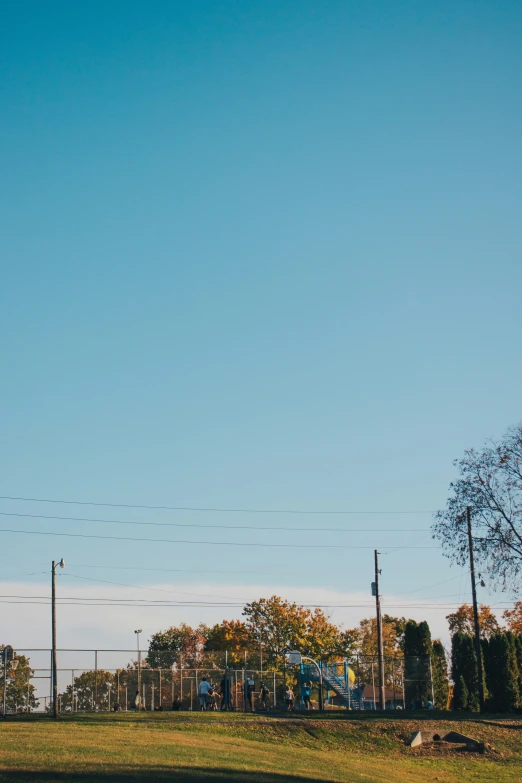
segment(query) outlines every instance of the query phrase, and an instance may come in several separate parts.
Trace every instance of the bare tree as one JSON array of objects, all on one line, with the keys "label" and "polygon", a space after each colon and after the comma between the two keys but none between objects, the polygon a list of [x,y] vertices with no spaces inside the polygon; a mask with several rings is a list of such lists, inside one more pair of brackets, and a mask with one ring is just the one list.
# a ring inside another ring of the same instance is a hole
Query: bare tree
[{"label": "bare tree", "polygon": [[519,591],[518,577],[522,569],[522,424],[510,429],[500,442],[492,442],[479,451],[472,449],[466,451],[463,458],[455,461],[460,477],[450,484],[451,495],[445,509],[436,513],[432,529],[434,538],[441,540],[444,554],[461,565],[468,562],[467,528],[465,511],[467,506],[471,506],[474,550],[476,562],[490,578],[491,582],[515,593]]}]

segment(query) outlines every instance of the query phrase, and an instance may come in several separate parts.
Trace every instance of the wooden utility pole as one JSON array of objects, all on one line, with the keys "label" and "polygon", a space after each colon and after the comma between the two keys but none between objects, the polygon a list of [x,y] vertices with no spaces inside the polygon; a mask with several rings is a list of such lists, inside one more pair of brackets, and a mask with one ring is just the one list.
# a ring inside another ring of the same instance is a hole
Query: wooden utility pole
[{"label": "wooden utility pole", "polygon": [[53,707],[53,717],[58,720],[59,714],[58,693],[57,670],[56,630],[56,561],[52,561],[52,685]]},{"label": "wooden utility pole", "polygon": [[479,618],[476,590],[473,544],[471,522],[471,507],[467,506],[466,512],[469,549],[470,569],[472,593],[474,625],[474,632],[475,648],[477,663],[477,669],[478,687],[480,711],[482,712],[484,708],[484,690],[482,658]]},{"label": "wooden utility pole", "polygon": [[384,663],[382,627],[382,622],[379,587],[379,577],[380,571],[378,565],[378,551],[375,549],[375,587],[376,609],[377,634],[378,648],[378,679],[379,701],[379,709],[384,710],[385,707]]}]

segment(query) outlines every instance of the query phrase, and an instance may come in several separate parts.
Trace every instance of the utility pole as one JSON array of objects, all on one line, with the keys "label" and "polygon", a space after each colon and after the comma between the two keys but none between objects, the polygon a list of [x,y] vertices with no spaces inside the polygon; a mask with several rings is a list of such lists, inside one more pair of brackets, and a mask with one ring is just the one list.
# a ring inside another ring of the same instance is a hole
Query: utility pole
[{"label": "utility pole", "polygon": [[378,651],[378,679],[379,701],[379,709],[385,710],[385,696],[384,673],[383,639],[382,632],[382,622],[379,587],[379,577],[380,571],[378,565],[378,551],[374,550],[375,560],[375,584],[376,614]]},{"label": "utility pole", "polygon": [[138,664],[138,694],[139,698],[138,707],[138,711],[141,711],[142,707],[141,700],[142,700],[141,687],[141,662],[140,639],[140,634],[142,633],[142,629],[134,630],[137,637],[137,642]]},{"label": "utility pole", "polygon": [[482,712],[484,708],[484,698],[482,656],[480,636],[480,630],[476,588],[474,564],[474,557],[472,533],[471,520],[471,507],[467,505],[466,512],[469,549],[470,569],[472,592],[473,608],[475,648],[477,663],[477,668],[478,686],[480,710]]},{"label": "utility pole", "polygon": [[52,687],[53,709],[53,715],[54,719],[58,719],[59,715],[58,693],[57,670],[56,626],[56,570],[57,564],[62,568],[66,567],[63,557],[58,564],[53,559],[52,564]]}]

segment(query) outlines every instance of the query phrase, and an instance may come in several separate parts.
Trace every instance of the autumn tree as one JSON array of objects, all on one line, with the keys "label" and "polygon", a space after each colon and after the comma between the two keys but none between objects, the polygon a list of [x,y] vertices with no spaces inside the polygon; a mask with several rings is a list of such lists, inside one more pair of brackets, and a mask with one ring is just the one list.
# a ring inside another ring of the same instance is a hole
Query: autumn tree
[{"label": "autumn tree", "polygon": [[455,461],[460,477],[449,485],[451,494],[444,509],[436,513],[432,529],[434,537],[441,541],[444,554],[462,566],[469,561],[467,522],[465,512],[468,505],[472,508],[473,542],[476,564],[489,574],[492,584],[498,584],[503,588],[510,587],[516,592],[518,588],[517,577],[522,569],[522,424],[510,429],[500,441],[491,443],[480,450],[471,449],[464,452],[464,458]]},{"label": "autumn tree", "polygon": [[512,609],[508,609],[504,611],[502,616],[506,622],[508,630],[517,635],[522,634],[522,601],[516,601]]},{"label": "autumn tree", "polygon": [[267,599],[263,598],[246,604],[243,614],[246,618],[246,626],[254,637],[261,642],[266,655],[268,664],[279,665],[283,664],[285,652],[289,649],[295,649],[302,650],[305,643],[307,622],[310,612],[306,609],[277,596],[273,596]]},{"label": "autumn tree", "polygon": [[[465,604],[458,608],[455,612],[446,616],[451,634],[460,633],[474,635],[474,620],[473,609],[471,605]],[[501,630],[497,619],[488,605],[480,605],[478,610],[480,631],[483,638],[488,638],[493,634],[497,633]]]},{"label": "autumn tree", "polygon": [[177,626],[172,626],[164,631],[160,631],[152,635],[149,646],[146,662],[151,668],[170,668],[174,663],[178,664],[181,658],[184,668],[196,668],[201,664],[208,631],[206,626],[200,625],[195,629],[184,623]]},{"label": "autumn tree", "polygon": [[281,666],[284,661],[285,652],[290,649],[297,649],[304,655],[320,660],[327,661],[350,655],[354,650],[356,642],[352,631],[344,631],[330,621],[321,609],[317,608],[313,611],[275,596],[268,599],[263,598],[246,605],[243,614],[246,618],[245,624],[257,644],[261,644],[268,665]]},{"label": "autumn tree", "polygon": [[227,651],[228,655],[228,661],[230,665],[240,665],[244,661],[244,652],[257,651],[258,644],[252,630],[245,623],[240,620],[225,620],[218,624],[212,626],[208,631],[206,635],[205,652],[220,652]]},{"label": "autumn tree", "polygon": [[[404,641],[404,634],[406,623],[405,618],[396,618],[385,614],[382,619],[382,629],[384,657],[389,658],[398,657],[402,652]],[[378,654],[377,627],[376,617],[366,618],[360,621],[359,632],[358,654],[364,658],[377,658]]]}]

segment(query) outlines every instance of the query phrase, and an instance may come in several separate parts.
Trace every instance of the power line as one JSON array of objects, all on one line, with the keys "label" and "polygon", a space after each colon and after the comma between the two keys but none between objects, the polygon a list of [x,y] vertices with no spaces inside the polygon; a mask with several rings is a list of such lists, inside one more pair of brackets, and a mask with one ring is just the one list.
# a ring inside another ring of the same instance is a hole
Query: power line
[{"label": "power line", "polygon": [[[56,532],[32,531],[8,529],[0,529],[0,533],[6,533],[61,537],[68,537],[88,539],[126,541],[162,543],[217,546],[240,547],[286,548],[337,549],[371,549],[375,548],[371,546],[361,546],[330,544],[297,544],[261,543],[210,541],[179,540],[130,537],[105,536],[86,534],[79,534]],[[441,549],[441,546],[429,547],[406,546],[405,549]]]},{"label": "power line", "polygon": [[75,505],[105,507],[180,511],[199,512],[269,514],[316,515],[370,515],[433,514],[433,511],[416,511],[412,510],[402,511],[372,511],[366,510],[362,511],[316,510],[272,509],[234,508],[178,506],[136,504],[110,503],[56,499],[50,499],[10,496],[0,496],[0,499],[18,501]]},{"label": "power line", "polygon": [[189,523],[180,523],[147,521],[83,518],[35,514],[28,514],[0,511],[0,516],[22,518],[41,519],[57,521],[68,521],[98,523],[126,525],[206,529],[253,530],[268,531],[311,532],[355,533],[378,532],[420,532],[426,528],[382,528],[378,529],[370,528],[355,529],[337,528],[324,528],[269,526],[231,525],[205,525]]},{"label": "power line", "polygon": [[71,563],[69,565],[76,568],[91,568],[107,570],[121,570],[140,571],[170,573],[208,574],[221,575],[260,575],[283,576],[301,576],[302,572],[270,571],[260,571],[244,570],[236,571],[227,569],[225,570],[212,570],[204,569],[200,570],[192,568],[188,569],[175,569],[149,568],[137,566],[119,566],[91,565]]},{"label": "power line", "polygon": [[[201,597],[206,597],[211,598],[215,595],[203,594],[174,590],[168,590],[140,585],[122,583],[106,580],[97,579],[69,573],[65,573],[60,575],[63,578],[72,578],[91,581],[99,583],[108,584],[119,586],[129,587],[142,590],[146,590],[171,594],[189,595]],[[234,600],[232,596],[220,596],[223,598]]]},{"label": "power line", "polygon": [[[107,599],[102,602],[97,603],[92,599],[60,599],[56,601],[63,606],[89,606],[99,608],[113,606],[136,608],[175,608],[179,607],[194,608],[236,608],[244,606],[244,603],[216,602],[159,602],[145,602],[141,599],[137,599],[133,602],[127,603],[121,599],[114,601]],[[450,610],[461,605],[457,602],[441,604],[428,603],[422,604],[386,604],[385,609],[437,609]],[[0,598],[0,604],[26,604],[47,606],[51,604],[51,599],[47,597],[34,597],[40,600],[26,600],[26,596],[10,596],[6,598]],[[302,608],[340,609],[346,608],[357,609],[374,609],[374,604],[331,604],[296,604]],[[493,606],[513,606],[513,602],[496,602]]]}]

